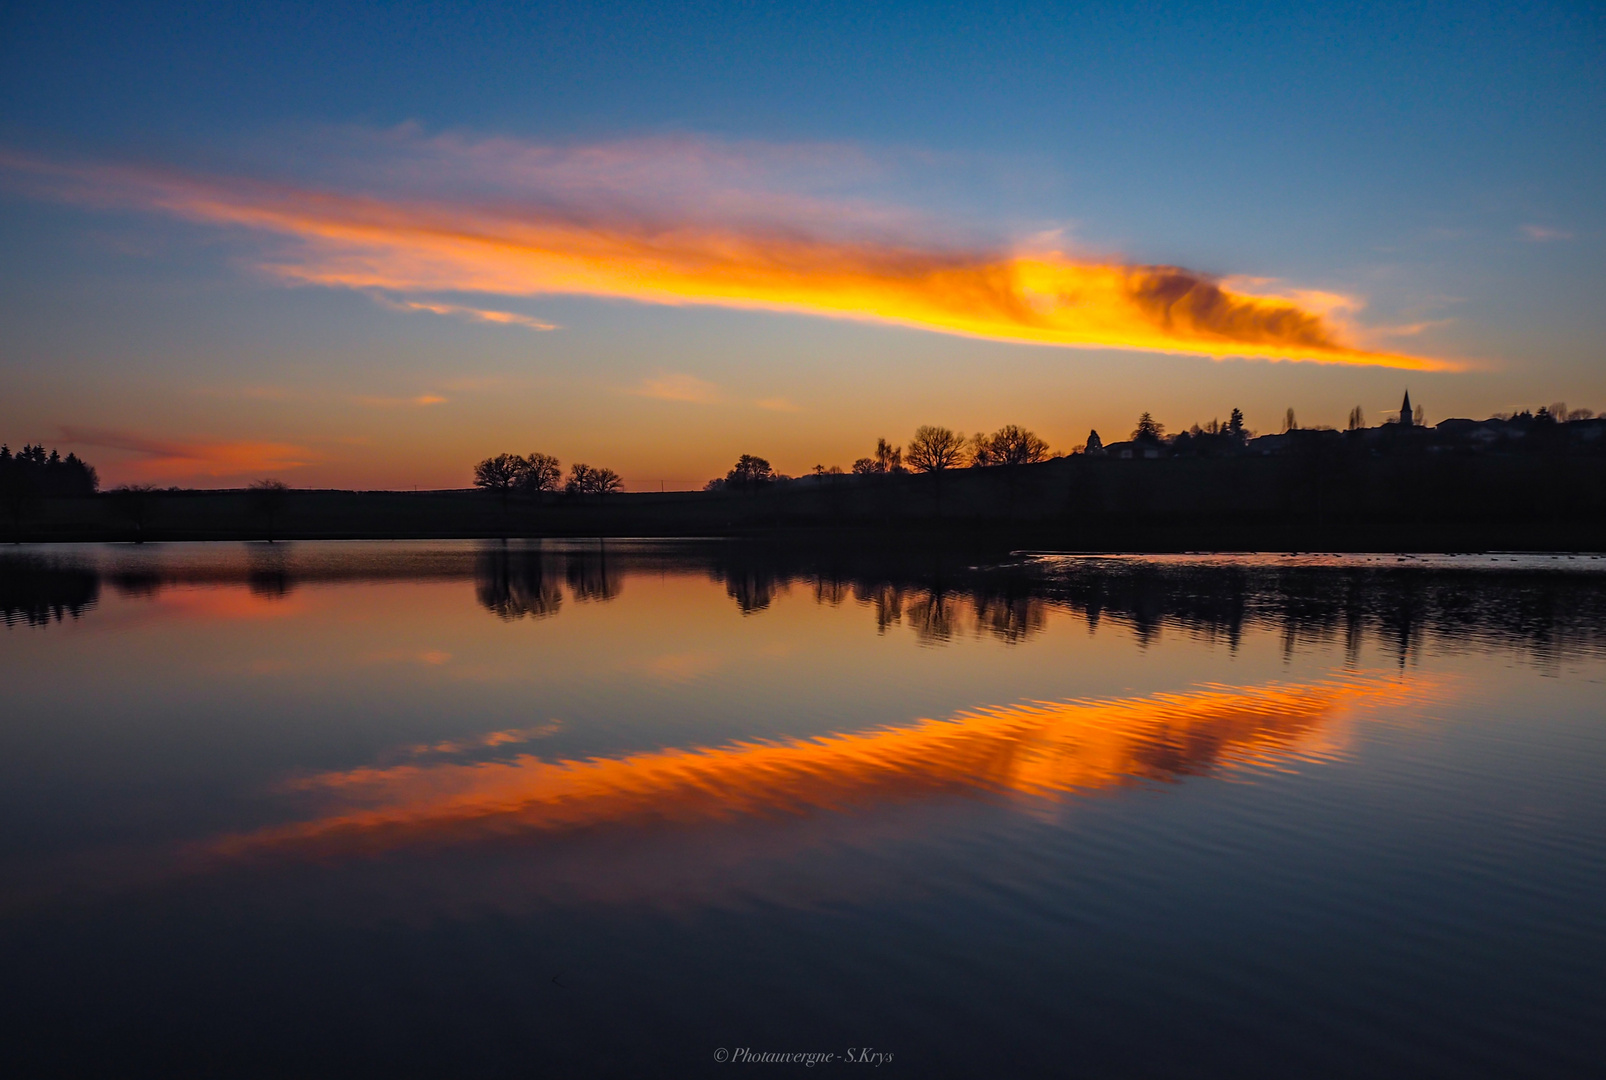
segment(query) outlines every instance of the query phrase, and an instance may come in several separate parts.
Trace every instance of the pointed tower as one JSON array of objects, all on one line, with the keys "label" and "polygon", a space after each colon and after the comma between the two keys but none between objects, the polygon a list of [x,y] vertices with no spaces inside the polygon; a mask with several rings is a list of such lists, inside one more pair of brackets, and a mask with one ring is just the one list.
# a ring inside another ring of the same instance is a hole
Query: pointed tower
[{"label": "pointed tower", "polygon": [[1405,393],[1400,413],[1399,424],[1403,426],[1409,427],[1414,425],[1414,420],[1413,411],[1409,395],[1408,388]]}]

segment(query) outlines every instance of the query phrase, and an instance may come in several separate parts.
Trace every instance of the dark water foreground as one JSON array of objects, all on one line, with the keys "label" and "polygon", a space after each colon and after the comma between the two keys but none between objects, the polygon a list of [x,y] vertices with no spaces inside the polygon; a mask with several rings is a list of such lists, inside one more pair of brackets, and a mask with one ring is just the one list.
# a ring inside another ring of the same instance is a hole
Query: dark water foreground
[{"label": "dark water foreground", "polygon": [[[0,1025],[7,1075],[434,1076],[888,1074],[916,1076],[1596,1076],[1606,1042],[1606,559],[1567,556],[1014,558],[984,563],[943,553],[612,543],[328,543],[22,548],[0,554],[0,957],[8,994]],[[760,1058],[823,1054],[813,1067]]]}]

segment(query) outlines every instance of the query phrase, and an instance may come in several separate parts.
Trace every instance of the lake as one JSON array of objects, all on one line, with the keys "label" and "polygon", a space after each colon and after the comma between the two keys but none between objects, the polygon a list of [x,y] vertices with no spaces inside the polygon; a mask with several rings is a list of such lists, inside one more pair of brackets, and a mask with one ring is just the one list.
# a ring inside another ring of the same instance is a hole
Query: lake
[{"label": "lake", "polygon": [[692,1075],[895,1072],[912,1076],[1598,1076],[1606,1021],[1606,559],[1587,556],[1073,556],[614,540],[13,547],[0,553],[0,952],[9,998],[0,1027],[13,1075],[395,1076]]}]

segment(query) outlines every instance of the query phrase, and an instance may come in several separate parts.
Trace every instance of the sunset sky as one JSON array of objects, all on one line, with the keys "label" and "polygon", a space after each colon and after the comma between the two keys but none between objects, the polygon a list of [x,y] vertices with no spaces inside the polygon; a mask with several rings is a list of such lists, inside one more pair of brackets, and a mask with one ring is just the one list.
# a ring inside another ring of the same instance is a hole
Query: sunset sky
[{"label": "sunset sky", "polygon": [[248,5],[7,5],[0,25],[0,440],[71,448],[99,467],[104,481],[233,487],[271,474],[300,487],[463,487],[475,460],[504,449],[616,467],[634,490],[699,486],[745,451],[792,473],[853,460],[930,422],[970,431],[1021,422],[1067,451],[1094,429],[1123,438],[1144,409],[1174,430],[1243,408],[1252,429],[1275,430],[1290,406],[1302,424],[1341,426],[1353,405],[1381,422],[1408,388],[1431,422],[1553,402],[1606,411],[1606,9],[1587,4],[1006,4],[372,5],[328,3]]}]

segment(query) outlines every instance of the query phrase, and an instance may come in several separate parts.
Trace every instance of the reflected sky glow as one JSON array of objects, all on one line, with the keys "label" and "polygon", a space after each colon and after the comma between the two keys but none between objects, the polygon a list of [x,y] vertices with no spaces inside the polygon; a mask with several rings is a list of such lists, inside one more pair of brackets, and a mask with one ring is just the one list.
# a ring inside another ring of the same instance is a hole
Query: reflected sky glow
[{"label": "reflected sky glow", "polygon": [[[1187,1068],[1142,1073],[1320,1076],[1336,1045],[1375,1047],[1376,1074],[1409,1075],[1428,1044],[1453,1075],[1593,1075],[1598,1035],[1606,743],[1598,706],[1606,655],[1606,576],[1587,558],[1003,558],[738,542],[572,541],[106,545],[0,551],[0,950],[19,1002],[0,1019],[0,1041],[53,1061],[81,1046],[95,1059],[83,1075],[159,1072],[188,1046],[211,1058],[186,1071],[304,1075],[325,1031],[352,1074],[513,1075],[557,1053],[556,1075],[592,1075],[591,1048],[618,1043],[630,1058],[610,1076],[675,1074],[770,1023],[782,1044],[910,1046],[913,1075],[991,1075],[999,1046],[1051,1047],[1050,1077],[1086,1058],[1088,1075],[1123,1075],[1163,1009]],[[1303,1015],[1334,1026],[1312,1049]]]},{"label": "reflected sky glow", "polygon": [[[1310,684],[1207,688],[1185,693],[1105,701],[1036,702],[968,710],[946,720],[925,719],[908,726],[811,738],[678,749],[580,761],[549,762],[526,752],[507,762],[408,764],[321,773],[289,783],[291,790],[342,804],[322,817],[211,842],[200,849],[210,855],[285,853],[321,856],[369,854],[416,845],[451,845],[512,833],[569,831],[610,824],[693,824],[737,818],[803,814],[945,795],[994,793],[1041,798],[1209,773],[1221,769],[1329,756],[1341,741],[1341,720],[1356,708],[1403,704],[1443,690],[1435,681],[1361,672],[1352,677]],[[499,733],[486,743],[513,741],[511,733]]]}]

